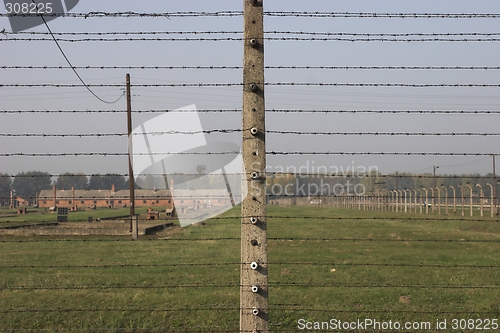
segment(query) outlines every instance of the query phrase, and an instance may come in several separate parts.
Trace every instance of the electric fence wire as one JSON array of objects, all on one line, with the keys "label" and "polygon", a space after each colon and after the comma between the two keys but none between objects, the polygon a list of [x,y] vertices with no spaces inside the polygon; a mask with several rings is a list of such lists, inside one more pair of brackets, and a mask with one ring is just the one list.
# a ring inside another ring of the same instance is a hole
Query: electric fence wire
[{"label": "electric fence wire", "polygon": [[[480,136],[484,137],[493,136],[500,136],[500,133],[476,132],[343,132],[297,131],[266,130],[266,134],[295,135],[331,136]],[[16,137],[57,138],[76,137],[80,138],[91,137],[121,137],[130,136],[126,133],[98,133],[66,134],[32,133],[13,134],[11,133],[0,133],[0,137]],[[252,129],[213,129],[211,130],[189,131],[167,131],[145,132],[136,132],[131,134],[132,136],[153,135],[161,136],[164,135],[191,135],[220,133],[224,134],[241,133]]]},{"label": "electric fence wire", "polygon": [[[321,83],[311,82],[267,82],[262,84],[265,86],[277,86],[310,87],[399,87],[422,88],[445,87],[454,87],[459,88],[463,87],[474,88],[495,88],[500,87],[500,84],[463,83],[435,83],[431,84],[427,83],[423,84],[399,83],[339,83],[325,82]],[[163,83],[161,84],[132,84],[131,87],[140,87],[144,88],[155,87],[157,88],[162,87],[241,87],[250,88],[242,83]],[[0,88],[70,88],[85,87],[80,84],[60,84],[50,83],[32,84],[28,83],[24,84],[16,83],[18,84],[0,84]],[[87,87],[119,87],[124,88],[123,84],[88,84]],[[253,83],[258,85],[260,83]]]},{"label": "electric fence wire", "polygon": [[[298,215],[292,216],[279,216],[270,215],[266,216],[257,216],[257,218],[275,220],[305,220],[328,221],[350,221],[357,222],[362,221],[367,222],[381,220],[391,221],[426,222],[454,222],[493,223],[500,222],[500,219],[485,219],[458,217],[448,217],[442,218],[434,216],[430,217],[403,216],[393,217],[387,216],[365,217],[341,217],[319,216]],[[239,216],[215,217],[208,219],[212,222],[225,221],[233,221],[242,219],[245,220],[256,216]],[[50,220],[34,220],[32,221],[28,220],[25,222],[37,222],[44,223],[53,222]],[[119,218],[107,218],[110,220],[123,220],[125,217]],[[338,198],[345,198],[345,196],[335,196]],[[4,222],[16,222],[15,220],[9,221],[1,221]],[[148,221],[143,219],[138,219],[141,221]],[[220,239],[227,239],[225,238],[217,238]]]},{"label": "electric fence wire", "polygon": [[[500,13],[387,13],[365,12],[335,12],[313,11],[270,11],[262,13],[264,16],[275,17],[304,17],[327,18],[402,18],[427,19],[491,19],[500,18]],[[153,13],[128,11],[122,12],[109,12],[99,11],[84,13],[76,13],[72,12],[62,13],[47,13],[43,15],[46,17],[57,17],[80,18],[88,19],[89,18],[105,18],[109,17],[114,18],[120,17],[123,18],[138,17],[161,18],[184,17],[238,17],[243,16],[243,11],[215,11],[211,12],[205,11],[194,11],[156,12]],[[0,17],[38,17],[38,14],[22,13],[0,13]]]},{"label": "electric fence wire", "polygon": [[[367,238],[345,237],[347,238],[335,237],[269,237],[268,241],[287,241],[310,242],[346,242],[353,243],[364,242],[375,243],[379,242],[384,243],[461,243],[466,244],[473,243],[484,244],[493,243],[491,244],[499,243],[499,239],[422,239],[400,238]],[[196,242],[205,241],[209,242],[218,241],[241,241],[241,238],[233,237],[213,237],[209,238],[182,238],[154,239],[157,241],[182,242]],[[2,243],[15,243],[32,242],[36,243],[41,242],[88,242],[111,242],[108,240],[99,239],[87,240],[65,240],[49,239],[45,240],[12,241],[0,241]],[[116,238],[118,239],[110,240],[113,242],[123,241],[125,239]]]},{"label": "electric fence wire", "polygon": [[[473,71],[484,70],[499,70],[500,66],[265,66],[265,69],[272,70],[469,70]],[[98,70],[108,70],[125,69],[132,70],[136,69],[141,70],[243,70],[242,66],[144,66],[74,66],[75,69]],[[51,70],[55,69],[60,70],[67,69],[71,69],[71,67],[63,66],[35,66],[31,65],[27,66],[13,65],[15,66],[0,66],[0,69],[6,70],[17,69],[34,69]]]},{"label": "electric fence wire", "polygon": [[[499,42],[500,38],[495,38],[491,37],[487,38],[442,38],[438,37],[428,38],[404,38],[400,37],[396,38],[378,37],[363,38],[323,37],[264,37],[263,39],[267,41],[315,41],[356,42],[440,42]],[[122,37],[118,38],[81,38],[77,39],[63,38],[55,38],[59,42],[67,42],[71,43],[84,42],[191,42],[210,41],[214,42],[227,41],[243,41],[246,39],[239,37],[219,37],[209,38],[205,37],[179,38],[174,38],[158,37],[154,38],[140,37]],[[36,42],[53,41],[53,39],[40,37],[38,38],[24,38],[14,37],[6,39],[0,39],[0,42]]]},{"label": "electric fence wire", "polygon": [[[444,115],[468,115],[472,114],[477,115],[495,115],[500,114],[500,110],[358,110],[354,109],[348,110],[314,109],[266,109],[266,113],[283,113],[300,114],[304,113],[323,114],[435,114]],[[126,110],[54,110],[0,110],[0,114],[31,114],[35,113],[39,114],[66,113],[86,114],[91,113],[101,113],[105,114],[110,113],[127,113]],[[143,114],[144,113],[202,113],[241,113],[242,109],[208,109],[186,110],[160,109],[145,109],[143,110],[132,110],[131,113]]]},{"label": "electric fence wire", "polygon": [[[343,172],[336,171],[328,172],[305,172],[297,171],[297,167],[292,167],[285,171],[266,171],[264,176],[271,178],[289,177],[302,178],[342,178],[346,179],[353,178],[371,178],[375,179],[379,178],[398,179],[471,179],[491,179],[491,176],[479,175],[467,175],[441,174],[436,176],[429,174],[413,174],[407,173],[387,174],[363,172],[347,169]],[[128,174],[120,173],[113,173],[103,174],[97,173],[87,174],[83,173],[43,174],[41,175],[20,173],[16,174],[0,173],[0,178],[42,178],[47,177],[52,178],[56,178],[60,176],[67,177],[102,177],[106,178],[119,177],[128,177]],[[229,176],[247,176],[253,174],[250,172],[243,172],[233,173],[225,173]],[[146,175],[158,177],[171,176],[173,174],[150,173]],[[182,176],[199,176],[199,173],[183,173]]]},{"label": "electric fence wire", "polygon": [[[133,289],[160,289],[183,288],[236,288],[243,287],[250,288],[250,285],[242,285],[238,283],[198,283],[184,284],[179,284],[147,285],[142,284],[128,285],[108,285],[104,284],[86,285],[58,285],[20,286],[0,286],[0,290],[17,290],[22,291],[45,290],[94,290]],[[300,282],[290,282],[270,281],[268,285],[271,287],[278,287],[282,286],[289,287],[324,288],[389,288],[434,289],[500,289],[500,285],[475,285],[471,284],[457,285],[427,284],[406,285],[402,284],[399,285],[366,283],[362,284],[328,283],[320,283],[312,282],[308,283]]]},{"label": "electric fence wire", "polygon": [[[400,37],[423,36],[429,36],[436,37],[443,36],[447,37],[454,36],[500,36],[500,32],[480,32],[440,33],[424,33],[420,32],[414,33],[364,33],[342,32],[324,32],[290,31],[264,31],[264,35],[280,34],[281,35],[300,35],[323,36],[356,36],[371,37],[375,36],[380,37]],[[243,35],[243,31],[226,31],[223,30],[219,31],[134,31],[136,32],[128,31],[96,32],[53,32],[54,35],[61,36],[86,36],[129,35],[215,35],[213,34],[222,35],[230,34],[239,35]],[[21,31],[17,32],[3,32],[4,35],[50,35],[48,32],[26,31]]]},{"label": "electric fence wire", "polygon": [[[265,154],[272,156],[300,156],[309,155],[313,156],[317,155],[332,156],[477,156],[487,156],[500,155],[500,152],[488,152],[484,153],[472,152],[356,152],[334,151],[269,151]],[[84,156],[107,156],[111,157],[124,156],[129,156],[129,153],[111,152],[78,152],[56,153],[31,153],[17,152],[15,153],[0,153],[0,157],[11,157],[15,156],[22,157],[67,157],[71,156],[75,157]],[[132,156],[147,156],[170,155],[211,155],[215,156],[220,155],[238,155],[240,151],[227,151],[223,152],[167,152],[145,153],[133,153]]]}]

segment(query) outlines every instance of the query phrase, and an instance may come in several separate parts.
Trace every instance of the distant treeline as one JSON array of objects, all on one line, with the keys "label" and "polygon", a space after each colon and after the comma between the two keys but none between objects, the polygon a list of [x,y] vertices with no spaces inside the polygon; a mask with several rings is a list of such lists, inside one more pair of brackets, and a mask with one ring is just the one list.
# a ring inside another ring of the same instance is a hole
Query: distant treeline
[{"label": "distant treeline", "polygon": [[416,190],[424,188],[446,187],[449,191],[451,186],[458,190],[460,186],[470,185],[474,192],[479,191],[478,183],[482,188],[484,196],[491,196],[491,188],[488,184],[495,186],[496,178],[492,173],[483,176],[479,174],[470,174],[454,175],[440,174],[435,176],[431,173],[419,174],[403,173],[384,174],[377,173],[365,174],[360,174],[356,173],[339,175],[329,174],[277,174],[268,175],[267,180],[267,191],[268,195],[278,196],[288,196],[293,195],[297,196],[326,195],[359,194],[379,191],[402,190]]},{"label": "distant treeline", "polygon": [[[462,186],[469,184],[473,187],[475,192],[479,189],[476,184],[482,185],[483,192],[486,197],[491,195],[491,188],[488,184],[495,185],[495,176],[491,173],[484,176],[477,174],[450,175],[440,174],[435,177],[431,173],[420,174],[402,173],[382,174],[374,171],[370,174],[346,173],[340,175],[326,174],[307,174],[271,173],[267,175],[267,193],[274,196],[289,195],[301,196],[308,195],[334,195],[342,193],[354,193],[355,187],[358,193],[361,189],[366,193],[374,191],[414,189],[440,187],[444,186],[448,188]],[[128,178],[119,174],[97,174],[89,176],[82,173],[64,173],[55,178],[49,173],[37,171],[19,173],[13,177],[7,174],[0,173],[0,202],[1,206],[8,205],[10,197],[10,191],[14,190],[15,196],[23,198],[33,203],[37,193],[43,190],[51,189],[54,184],[58,189],[93,190],[101,189],[106,190],[114,186],[116,191],[129,188]],[[177,180],[176,188],[187,188],[187,183],[201,188],[218,188],[221,184],[214,184],[221,181],[216,177],[200,177],[203,173],[199,175],[175,175]],[[170,184],[164,181],[163,176],[159,182],[157,177],[150,176],[138,181],[140,188],[156,187],[153,184],[162,183],[168,188]],[[230,176],[229,181],[232,186],[237,186],[237,180]]]},{"label": "distant treeline", "polygon": [[7,205],[10,198],[10,191],[14,190],[15,196],[24,198],[32,203],[36,197],[36,194],[43,190],[51,189],[54,184],[59,189],[64,189],[68,190],[72,188],[76,190],[86,190],[111,189],[113,184],[116,190],[126,189],[129,188],[128,179],[122,175],[116,174],[106,174],[104,175],[96,174],[89,177],[82,173],[66,173],[59,175],[54,181],[51,174],[44,172],[34,171],[24,172],[19,173],[13,177],[7,174],[0,174],[0,204]]}]

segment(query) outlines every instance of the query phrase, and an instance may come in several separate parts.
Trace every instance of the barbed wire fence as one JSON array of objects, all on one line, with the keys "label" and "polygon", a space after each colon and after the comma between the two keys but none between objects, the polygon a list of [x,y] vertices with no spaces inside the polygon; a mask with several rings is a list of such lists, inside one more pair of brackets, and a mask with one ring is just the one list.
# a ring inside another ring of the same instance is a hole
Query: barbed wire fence
[{"label": "barbed wire fence", "polygon": [[[499,313],[494,301],[475,308],[466,298],[472,294],[498,295],[500,287],[494,282],[500,263],[488,257],[482,260],[475,257],[463,263],[435,258],[428,260],[418,254],[424,244],[432,244],[431,251],[438,249],[462,253],[466,250],[496,252],[499,247],[495,167],[491,176],[474,175],[398,174],[298,171],[292,168],[279,172],[266,172],[268,206],[289,207],[289,214],[274,210],[265,216],[231,215],[215,217],[208,222],[229,227],[255,217],[266,220],[269,227],[269,262],[263,263],[273,272],[268,283],[270,296],[269,315],[270,332],[295,332],[300,318],[329,318],[333,315],[351,320],[357,316],[372,316],[384,321],[388,313],[399,320],[449,315],[454,318],[498,318]],[[142,238],[148,252],[157,246],[176,254],[178,258],[160,254],[152,258],[124,256],[111,263],[100,257],[91,263],[65,254],[57,244],[69,244],[72,249],[90,250],[92,246],[118,252],[121,245],[130,243],[129,237],[87,237],[91,235],[113,235],[114,226],[100,225],[97,233],[82,233],[85,238],[52,231],[46,234],[29,228],[29,237],[1,235],[1,247],[24,250],[34,244],[42,251],[56,251],[62,258],[39,259],[37,255],[28,263],[16,260],[19,256],[2,257],[0,267],[4,278],[0,288],[7,298],[0,310],[6,320],[0,329],[7,331],[107,331],[120,332],[137,331],[230,332],[238,330],[237,313],[242,310],[237,301],[239,288],[250,289],[251,285],[243,285],[234,273],[242,265],[251,265],[233,256],[224,255],[225,248],[238,251],[241,238],[233,232],[230,237],[201,232]],[[350,131],[286,130],[266,128],[267,141],[272,142],[274,136],[308,138],[317,136],[332,138],[388,137],[397,140],[403,137],[487,138],[491,144],[481,151],[454,151],[430,150],[404,151],[327,149],[267,149],[266,157],[287,156],[474,157],[495,158],[499,153],[494,141],[500,133],[489,131]],[[265,32],[265,41],[314,42],[395,42],[418,43],[423,42],[498,43],[498,32],[427,33],[348,33],[276,30]],[[149,42],[232,42],[249,44],[240,31],[124,31],[83,33],[65,32],[53,33],[60,43]],[[264,11],[264,18],[478,19],[498,19],[500,14],[462,13],[353,13]],[[342,229],[345,222],[361,229],[388,222],[435,223],[454,227],[479,228],[482,234],[465,239],[456,233],[429,235],[421,230],[392,235],[360,232],[338,234],[330,227]],[[487,89],[500,87],[498,83],[478,83],[296,82],[256,82],[264,87],[422,88],[452,88]],[[344,114],[405,115],[498,116],[500,110],[431,110],[326,109],[283,109],[266,109],[269,114],[339,115]],[[378,71],[382,70],[427,71],[499,71],[499,66],[301,66],[265,66],[266,70]],[[21,64],[0,66],[1,71],[61,70],[68,69],[109,71],[123,69],[150,71],[184,70],[221,71],[243,71],[240,66],[36,66]],[[151,13],[121,12],[66,13],[62,16],[73,19],[145,18],[242,17],[242,11]],[[372,302],[349,298],[350,290],[385,295],[416,295],[423,290],[432,293],[451,291],[447,296],[461,299],[465,305],[435,306],[425,297],[417,306],[407,307],[412,299],[401,296],[400,303]],[[128,157],[128,151],[77,151],[32,152],[19,149],[0,153],[0,158]],[[1,138],[15,140],[26,138],[49,139],[100,139],[129,137],[125,132],[61,133],[0,133]],[[124,88],[123,84],[106,83],[90,84],[17,82],[0,84],[1,89],[25,89]],[[247,88],[243,82],[183,82],[179,83],[131,84],[132,88]],[[3,115],[56,114],[126,114],[126,109],[105,110],[76,108],[74,110],[20,109],[0,110]],[[120,313],[131,321],[117,321],[119,326],[102,318],[82,327],[69,327],[54,319],[63,314],[97,316]],[[112,298],[113,293],[124,295],[132,290],[167,294],[174,291],[183,297],[192,297],[193,302],[166,297],[148,302]],[[101,293],[112,299],[107,302],[70,305],[47,296],[50,292],[63,299],[90,291]],[[414,261],[404,257],[384,259],[364,255],[393,245],[413,248]],[[54,41],[45,33],[4,33],[0,43],[24,43]],[[157,135],[242,134],[253,128],[216,128],[198,131],[173,131],[153,133]],[[186,247],[195,244],[212,256],[209,262],[202,258],[187,257],[173,248],[180,245]],[[322,191],[321,186],[327,184],[327,190],[352,179],[363,186],[363,193]],[[41,292],[49,298],[46,302],[21,304],[15,301],[17,293],[36,298]],[[195,112],[210,114],[240,114],[242,109],[202,109]],[[325,294],[333,298],[336,292],[347,301],[343,303],[329,303],[321,296],[309,299],[308,294]],[[305,255],[303,261],[294,259],[294,250],[308,247],[323,251]],[[49,216],[31,220],[29,213],[22,222],[29,225],[54,222]],[[3,179],[34,179],[40,176],[25,174],[2,174]],[[182,155],[230,155],[240,151],[194,153],[176,153]],[[169,109],[132,110],[136,114],[177,112]],[[15,213],[2,216],[2,224],[18,224]],[[183,277],[166,282],[160,277],[170,270]],[[344,269],[351,275],[335,279],[324,276]],[[419,282],[402,277],[415,274],[434,276]],[[339,250],[352,244],[360,256],[351,256]],[[130,274],[139,278],[107,279],[107,274]],[[157,193],[139,198],[148,201],[170,198]],[[317,214],[307,209],[309,216],[299,211],[304,206],[324,209]],[[341,209],[360,210],[359,215],[338,215]],[[144,323],[137,319],[152,315],[157,323]],[[84,201],[97,199],[90,193],[77,199]],[[92,177],[96,174],[69,174],[69,177]],[[468,274],[469,270],[488,280],[474,279]],[[358,277],[361,270],[376,278]],[[50,180],[64,174],[46,174]],[[168,37],[171,35],[198,35],[194,37]],[[167,151],[137,155],[171,154]],[[291,194],[282,190],[291,183]],[[118,172],[112,175],[125,178],[127,174]],[[297,191],[305,183],[309,191]],[[192,318],[204,317],[203,325]],[[16,280],[21,275],[29,275],[29,279]],[[275,180],[286,177],[288,182],[280,183]],[[63,275],[63,279],[51,280],[57,274]],[[209,244],[215,244],[222,249],[213,249]],[[360,214],[371,210],[375,215]],[[29,203],[37,197],[26,197]],[[146,131],[135,135],[154,134]],[[92,277],[74,279],[78,275]],[[197,282],[188,282],[194,275]],[[240,174],[249,178],[251,172]],[[148,268],[150,277],[142,272]],[[222,279],[216,277],[223,270]]]}]

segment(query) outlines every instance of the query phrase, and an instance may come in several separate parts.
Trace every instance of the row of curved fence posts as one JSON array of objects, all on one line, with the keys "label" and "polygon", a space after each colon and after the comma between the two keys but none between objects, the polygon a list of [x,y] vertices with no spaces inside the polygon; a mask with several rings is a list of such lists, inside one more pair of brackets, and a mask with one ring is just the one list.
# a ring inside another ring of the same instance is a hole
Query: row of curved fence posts
[{"label": "row of curved fence posts", "polygon": [[491,196],[485,197],[482,186],[478,183],[476,186],[478,190],[474,191],[473,186],[469,184],[455,188],[453,185],[448,187],[444,186],[432,188],[427,188],[396,190],[384,190],[357,195],[351,195],[347,194],[342,196],[318,199],[311,199],[310,204],[317,204],[324,205],[328,202],[338,208],[347,208],[363,210],[380,211],[386,211],[423,214],[461,214],[461,216],[478,214],[484,218],[485,212],[489,212],[491,217],[498,215],[498,206],[497,201],[494,195],[493,185],[487,183],[486,185],[490,187]]}]

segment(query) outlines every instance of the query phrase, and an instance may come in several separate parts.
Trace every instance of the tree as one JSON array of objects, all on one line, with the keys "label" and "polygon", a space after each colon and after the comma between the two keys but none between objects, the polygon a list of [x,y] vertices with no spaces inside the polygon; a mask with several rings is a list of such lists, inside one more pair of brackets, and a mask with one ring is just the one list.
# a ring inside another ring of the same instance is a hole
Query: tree
[{"label": "tree", "polygon": [[206,173],[206,165],[197,165],[196,169],[198,174],[201,175],[205,175]]},{"label": "tree", "polygon": [[32,171],[28,172],[23,172],[16,175],[12,184],[16,196],[22,197],[27,200],[32,200],[36,198],[36,194],[43,190],[47,190],[51,188],[51,176],[49,173],[37,171]]},{"label": "tree", "polygon": [[11,175],[0,173],[0,205],[8,205],[9,201],[10,193],[12,186],[12,180],[10,176]]},{"label": "tree", "polygon": [[88,180],[84,173],[79,173],[75,174],[69,173],[65,173],[58,176],[57,180],[56,185],[58,189],[64,189],[68,190],[72,188],[76,190],[83,190],[87,188],[88,184]]},{"label": "tree", "polygon": [[97,174],[91,176],[88,187],[92,190],[105,189],[111,189],[112,185],[115,185],[115,190],[120,190],[128,188],[128,183],[123,175],[115,174],[109,174],[103,175]]}]

